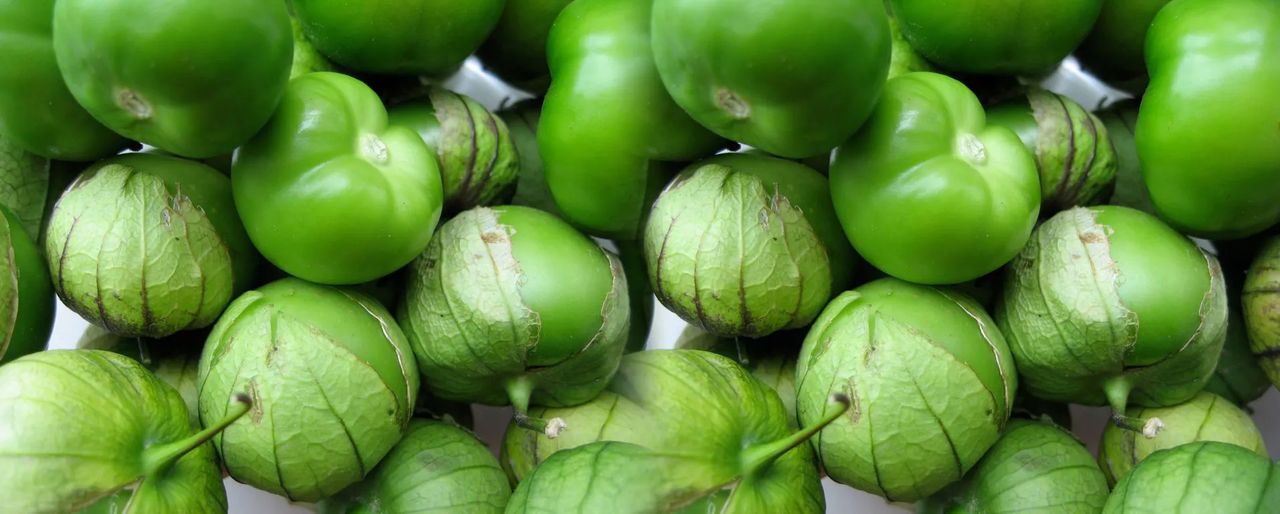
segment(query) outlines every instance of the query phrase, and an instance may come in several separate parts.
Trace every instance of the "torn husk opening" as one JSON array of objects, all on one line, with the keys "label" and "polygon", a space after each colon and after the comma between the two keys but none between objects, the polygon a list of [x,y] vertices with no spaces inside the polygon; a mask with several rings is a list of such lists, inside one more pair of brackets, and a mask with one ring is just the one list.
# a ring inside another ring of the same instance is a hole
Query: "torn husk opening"
[{"label": "torn husk opening", "polygon": [[754,474],[769,467],[774,461],[794,448],[806,442],[814,435],[841,416],[850,408],[851,402],[847,395],[840,393],[835,393],[829,396],[828,403],[832,408],[828,409],[824,417],[816,422],[782,439],[750,447],[744,450],[742,462],[746,475]]},{"label": "torn husk opening", "polygon": [[1103,387],[1109,402],[1112,412],[1111,418],[1113,423],[1121,428],[1142,433],[1144,437],[1150,439],[1155,438],[1164,427],[1163,421],[1155,417],[1147,419],[1126,416],[1127,402],[1132,386],[1127,377],[1117,376],[1105,380]]},{"label": "torn husk opening", "polygon": [[231,404],[224,417],[220,422],[182,440],[155,446],[146,449],[142,457],[144,474],[150,476],[163,472],[188,453],[208,441],[248,412],[253,404],[249,396],[243,393],[235,393],[231,400]]},{"label": "torn husk opening", "polygon": [[546,419],[528,416],[529,401],[536,386],[535,381],[527,375],[522,375],[506,381],[505,385],[509,400],[514,410],[514,420],[519,427],[541,433],[550,439],[555,439],[567,426],[564,420],[559,418]]}]

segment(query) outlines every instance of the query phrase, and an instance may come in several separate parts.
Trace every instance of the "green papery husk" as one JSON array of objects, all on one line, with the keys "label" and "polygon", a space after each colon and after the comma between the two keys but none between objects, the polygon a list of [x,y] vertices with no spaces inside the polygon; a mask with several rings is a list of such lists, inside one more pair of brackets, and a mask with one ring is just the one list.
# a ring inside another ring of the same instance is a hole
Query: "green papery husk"
[{"label": "green papery husk", "polygon": [[774,187],[767,186],[759,177],[712,163],[681,174],[665,189],[654,205],[644,236],[646,259],[656,295],[665,306],[691,324],[713,333],[728,336],[761,337],[780,330],[801,328],[811,323],[830,297],[832,286],[832,264],[818,234],[805,218],[805,213]]},{"label": "green papery husk", "polygon": [[[84,509],[105,510],[130,496],[130,513],[226,512],[227,501],[221,472],[207,437],[249,410],[248,398],[236,394],[224,417],[210,422],[211,427],[197,434],[189,424],[186,406],[176,391],[161,381],[135,361],[115,353],[93,350],[65,350],[36,353],[0,367],[0,409],[13,416],[0,443],[0,486],[5,492],[5,509],[15,512],[66,512]],[[219,401],[226,406],[227,395]]]},{"label": "green papery husk", "polygon": [[412,345],[427,388],[441,399],[490,405],[513,405],[521,426],[554,436],[564,429],[563,420],[528,417],[530,406],[564,407],[588,402],[604,389],[616,370],[627,340],[629,325],[628,288],[620,259],[601,249],[609,264],[612,286],[600,306],[601,326],[595,337],[571,356],[553,365],[530,367],[529,359],[540,340],[540,316],[526,305],[520,294],[523,272],[514,255],[511,236],[514,229],[500,223],[494,209],[478,208],[465,211],[442,226],[423,254],[410,265],[405,300],[401,302],[398,317]]},{"label": "green papery husk", "polygon": [[1124,272],[1110,254],[1112,228],[1098,223],[1097,212],[1084,207],[1061,212],[1037,228],[1024,250],[1008,265],[1004,295],[996,311],[996,319],[1015,356],[1022,383],[1030,394],[1051,401],[1111,406],[1114,423],[1153,437],[1163,426],[1159,418],[1135,419],[1125,417],[1128,405],[1167,406],[1187,401],[1203,388],[1212,374],[1225,336],[1227,303],[1223,274],[1216,258],[1199,248],[1210,283],[1200,304],[1198,330],[1179,348],[1147,366],[1126,366],[1126,360],[1136,344],[1141,319],[1121,301],[1119,284]]},{"label": "green papery husk", "polygon": [[1132,407],[1126,415],[1135,418],[1158,418],[1164,421],[1168,427],[1152,439],[1148,439],[1133,431],[1110,425],[1105,428],[1099,445],[1098,462],[1105,474],[1108,482],[1113,485],[1146,458],[1157,451],[1198,441],[1216,441],[1233,444],[1247,448],[1263,456],[1268,456],[1262,436],[1257,427],[1247,414],[1227,400],[1211,393],[1201,392],[1190,400],[1176,406],[1154,408]]},{"label": "green papery husk", "polygon": [[1258,364],[1265,372],[1273,384],[1280,388],[1280,236],[1269,240],[1258,253],[1249,269],[1243,288],[1241,297],[1243,315],[1248,334],[1249,346]]},{"label": "green papery husk", "polygon": [[486,446],[470,432],[451,423],[429,420],[414,419],[405,435],[364,480],[321,502],[318,509],[321,514],[352,514],[378,512],[455,512],[471,514],[502,514],[512,491],[501,468]]},{"label": "green papery husk", "polygon": [[232,303],[211,332],[201,357],[199,373],[199,404],[201,419],[205,423],[224,416],[225,404],[216,400],[231,391],[245,391],[255,402],[251,413],[214,438],[214,444],[229,474],[238,481],[298,501],[318,501],[362,480],[404,434],[414,409],[420,378],[408,343],[390,314],[378,302],[352,290],[318,285],[290,277],[246,293]]},{"label": "green papery husk", "polygon": [[562,419],[568,428],[552,440],[542,433],[522,428],[513,420],[508,426],[502,442],[500,461],[512,486],[519,483],[554,453],[598,441],[643,441],[641,432],[649,421],[645,412],[632,399],[604,390],[589,402],[569,407],[551,408],[534,406],[529,409],[529,416],[544,419]]},{"label": "green papery husk", "polygon": [[126,356],[137,361],[159,378],[177,391],[187,406],[192,427],[199,429],[200,425],[198,403],[198,376],[200,355],[208,334],[207,330],[181,332],[162,340],[118,336],[98,327],[90,325],[77,341],[76,348],[109,351]]},{"label": "green papery husk", "polygon": [[1109,493],[1107,481],[1086,448],[1067,431],[1051,424],[1025,420],[1012,420],[1002,436],[963,479],[920,503],[917,511],[921,514],[959,514],[966,513],[997,514],[1027,512],[1043,514],[1076,514],[1101,512]]},{"label": "green papery husk", "polygon": [[1280,465],[1245,448],[1231,444],[1213,441],[1201,441],[1153,453],[1116,485],[1103,510],[1103,514],[1182,513],[1249,514],[1280,511]]},{"label": "green papery husk", "polygon": [[836,297],[814,324],[802,346],[797,369],[797,409],[800,423],[808,423],[826,412],[824,399],[833,392],[845,393],[853,402],[849,412],[811,440],[829,477],[838,482],[896,501],[909,502],[924,498],[961,478],[999,437],[1009,417],[1018,382],[1011,354],[994,323],[975,301],[957,292],[911,284],[895,279],[882,279]]},{"label": "green papery husk", "polygon": [[800,330],[778,332],[757,340],[742,338],[722,337],[689,325],[680,335],[675,344],[674,349],[705,350],[730,358],[749,371],[760,381],[778,393],[786,411],[788,426],[793,429],[799,429],[796,413],[796,368],[801,344],[806,334]]},{"label": "green papery husk", "polygon": [[[1230,299],[1226,337],[1213,374],[1203,390],[1222,397],[1247,411],[1251,411],[1247,405],[1260,398],[1273,386],[1266,372],[1250,350],[1250,342],[1241,309],[1241,298],[1235,297]],[[1240,284],[1232,283],[1227,286],[1229,295],[1233,290],[1239,291]]]},{"label": "green papery husk", "polygon": [[182,330],[201,329],[213,323],[235,294],[250,284],[258,258],[233,207],[229,178],[204,165],[171,157],[146,154],[132,154],[103,161],[83,173],[69,186],[56,205],[46,230],[45,252],[55,290],[66,306],[92,323],[122,336],[162,338]]},{"label": "green papery husk", "polygon": [[30,237],[35,241],[39,236],[46,203],[49,199],[51,160],[27,152],[18,147],[4,137],[0,137],[0,185],[0,204],[9,209],[17,218]]}]

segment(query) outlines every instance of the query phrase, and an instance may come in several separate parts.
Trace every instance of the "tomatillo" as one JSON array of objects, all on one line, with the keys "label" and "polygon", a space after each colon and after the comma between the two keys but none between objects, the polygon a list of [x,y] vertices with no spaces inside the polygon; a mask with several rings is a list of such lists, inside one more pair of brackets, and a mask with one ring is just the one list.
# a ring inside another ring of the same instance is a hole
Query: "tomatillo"
[{"label": "tomatillo", "polygon": [[1280,221],[1280,117],[1280,4],[1272,0],[1178,0],[1167,5],[1155,18],[1147,35],[1146,62],[1152,80],[1141,103],[1135,134],[1144,179],[1156,209],[1167,222],[1184,233],[1214,239],[1234,239],[1258,233]]},{"label": "tomatillo", "polygon": [[24,230],[13,213],[5,207],[0,208],[0,246],[0,366],[25,355],[44,350],[47,346],[54,322],[55,303],[52,285],[47,268],[34,241]]},{"label": "tomatillo", "polygon": [[777,1],[734,0],[656,0],[653,4],[652,32],[654,60],[662,80],[675,102],[701,124],[722,136],[786,158],[805,158],[829,151],[852,135],[870,114],[889,70],[891,42],[887,17],[881,0],[799,0]]},{"label": "tomatillo", "polygon": [[1074,50],[1087,35],[1099,16],[1104,0],[955,0],[944,2],[932,0],[891,0],[892,11],[901,24],[904,34],[914,47],[926,58],[944,68],[965,73],[1011,75],[1037,74],[1050,71]]},{"label": "tomatillo", "polygon": [[410,128],[388,125],[387,113],[375,92],[357,79],[331,72],[317,72],[301,76],[291,82],[279,109],[262,131],[237,152],[232,175],[235,204],[254,243],[266,258],[289,274],[321,284],[357,284],[385,276],[409,263],[426,248],[441,213],[443,194],[439,168],[433,150]]},{"label": "tomatillo", "polygon": [[337,63],[349,69],[366,73],[401,75],[440,75],[453,71],[485,40],[501,16],[506,0],[401,0],[390,2],[353,2],[345,0],[293,0],[292,5],[305,33],[319,51]]},{"label": "tomatillo", "polygon": [[0,76],[0,138],[7,139],[24,150],[48,158],[76,161],[89,161],[115,154],[129,142],[97,121],[78,103],[69,90],[58,67],[53,46],[53,26],[54,0],[2,0],[0,4],[0,61],[4,62],[5,71]]},{"label": "tomatillo", "polygon": [[637,240],[654,197],[681,166],[673,163],[710,155],[726,143],[695,122],[669,96],[660,79],[653,58],[649,35],[652,0],[576,0],[564,9],[551,30],[547,45],[552,83],[545,99],[537,134],[546,181],[564,218],[589,234],[624,240]]},{"label": "tomatillo", "polygon": [[292,35],[288,13],[284,2],[252,0],[109,0],[59,0],[54,10],[54,47],[59,68],[72,94],[96,119],[120,134],[187,158],[207,158],[227,153],[242,145],[263,127],[282,98],[293,60]]},{"label": "tomatillo", "polygon": [[1280,512],[1280,465],[1243,447],[1215,441],[1201,441],[1153,453],[1116,485],[1106,503],[1103,514],[1129,514],[1166,513],[1189,514],[1211,512],[1217,514],[1250,514]]},{"label": "tomatillo", "polygon": [[550,74],[547,58],[547,42],[550,31],[558,15],[573,0],[506,0],[506,6],[493,31],[478,50],[477,55],[486,69],[508,84],[538,96],[545,93],[550,84]]},{"label": "tomatillo", "polygon": [[1140,96],[1147,84],[1147,69],[1144,62],[1144,46],[1149,28],[1156,15],[1171,0],[1104,0],[1101,12],[1090,33],[1074,52],[1082,67],[1112,86]]},{"label": "tomatillo", "polygon": [[1012,258],[1025,245],[1040,211],[1041,193],[1036,162],[1017,135],[1006,127],[987,124],[983,108],[976,96],[956,79],[930,72],[913,72],[890,80],[871,118],[854,137],[837,149],[830,175],[832,196],[841,224],[854,247],[870,264],[895,277],[922,284],[952,284],[974,279],[995,270]]}]

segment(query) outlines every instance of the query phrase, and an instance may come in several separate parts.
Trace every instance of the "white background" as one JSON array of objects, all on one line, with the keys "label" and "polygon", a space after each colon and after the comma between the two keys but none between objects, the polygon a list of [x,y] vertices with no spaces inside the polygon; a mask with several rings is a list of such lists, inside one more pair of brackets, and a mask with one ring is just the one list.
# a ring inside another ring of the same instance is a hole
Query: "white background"
[{"label": "white background", "polygon": [[[483,72],[473,58],[468,61],[463,70],[446,82],[444,86],[471,96],[491,109],[496,109],[505,102],[509,103],[524,97]],[[286,499],[226,479],[231,514],[307,513],[312,510],[307,505],[291,505]],[[829,513],[849,513],[878,514],[909,512],[911,507],[887,504],[884,499],[824,479]],[[1059,71],[1044,80],[1045,87],[1071,97],[1087,108],[1099,105],[1110,91],[1093,79],[1081,73],[1073,61],[1069,60]],[[1256,411],[1254,418],[1269,448],[1280,449],[1280,392],[1273,388],[1261,399],[1251,405]],[[477,435],[494,450],[495,455],[510,416],[510,408],[474,406]],[[1108,409],[1072,406],[1073,432],[1094,451],[1107,420]],[[87,324],[74,313],[59,304],[50,349],[73,348]],[[658,304],[648,348],[670,348],[685,325],[683,321]]]}]

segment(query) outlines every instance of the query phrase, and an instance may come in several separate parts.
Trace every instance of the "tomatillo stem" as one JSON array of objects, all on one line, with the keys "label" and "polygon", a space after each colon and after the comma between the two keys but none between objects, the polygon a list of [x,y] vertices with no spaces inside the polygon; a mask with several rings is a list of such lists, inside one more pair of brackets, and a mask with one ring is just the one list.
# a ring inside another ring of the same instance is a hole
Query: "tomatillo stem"
[{"label": "tomatillo stem", "polygon": [[547,419],[532,417],[528,415],[529,402],[536,384],[534,380],[527,375],[522,375],[509,380],[505,384],[509,399],[515,412],[514,419],[517,425],[522,428],[542,433],[550,439],[555,439],[566,427],[566,423],[560,418]]},{"label": "tomatillo stem", "polygon": [[1115,376],[1104,381],[1103,387],[1112,411],[1111,420],[1117,426],[1124,429],[1140,432],[1148,439],[1154,438],[1164,427],[1164,423],[1158,418],[1141,419],[1127,416],[1127,402],[1132,386],[1128,379],[1123,376]]},{"label": "tomatillo stem", "polygon": [[851,402],[847,395],[840,393],[836,393],[829,396],[828,406],[835,406],[828,409],[826,415],[816,423],[804,428],[782,439],[763,444],[750,447],[744,450],[742,459],[745,475],[751,475],[769,466],[778,458],[797,446],[805,443],[814,435],[841,416],[850,408]]},{"label": "tomatillo stem", "polygon": [[249,411],[252,405],[252,401],[248,395],[241,393],[236,393],[233,397],[226,415],[218,424],[209,427],[185,439],[148,448],[143,455],[143,469],[146,476],[151,476],[162,472],[179,460],[184,455],[210,440],[217,434],[232,424]]}]

